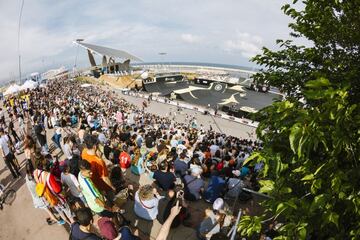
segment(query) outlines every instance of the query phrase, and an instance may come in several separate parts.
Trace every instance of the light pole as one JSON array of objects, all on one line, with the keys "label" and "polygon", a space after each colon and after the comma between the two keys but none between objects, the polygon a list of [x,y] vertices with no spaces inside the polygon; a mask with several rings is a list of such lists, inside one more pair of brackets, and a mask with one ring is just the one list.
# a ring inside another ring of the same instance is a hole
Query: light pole
[{"label": "light pole", "polygon": [[[77,61],[79,49],[79,44],[77,44],[77,47],[75,59],[73,70],[74,77],[75,77],[77,65]],[[76,43],[78,43],[84,41],[84,39],[76,39]]]},{"label": "light pole", "polygon": [[165,63],[164,58],[166,54],[167,56],[167,53],[165,52],[160,52],[159,54],[161,57],[163,64],[164,70],[165,72]]},{"label": "light pole", "polygon": [[24,0],[22,0],[20,10],[19,16],[18,29],[18,43],[17,47],[18,53],[18,59],[19,75],[19,84],[21,84],[21,77],[22,79],[21,70],[21,63],[20,46],[20,35],[21,21],[23,8],[24,4]]}]

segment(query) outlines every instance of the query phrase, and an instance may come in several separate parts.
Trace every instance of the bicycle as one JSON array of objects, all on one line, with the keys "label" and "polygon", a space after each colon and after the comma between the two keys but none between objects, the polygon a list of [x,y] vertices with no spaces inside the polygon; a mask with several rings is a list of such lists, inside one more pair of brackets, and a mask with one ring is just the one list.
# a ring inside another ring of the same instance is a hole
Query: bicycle
[{"label": "bicycle", "polygon": [[16,191],[12,189],[6,189],[1,183],[0,185],[0,210],[3,210],[3,206],[4,204],[9,205],[15,200],[16,195]]}]

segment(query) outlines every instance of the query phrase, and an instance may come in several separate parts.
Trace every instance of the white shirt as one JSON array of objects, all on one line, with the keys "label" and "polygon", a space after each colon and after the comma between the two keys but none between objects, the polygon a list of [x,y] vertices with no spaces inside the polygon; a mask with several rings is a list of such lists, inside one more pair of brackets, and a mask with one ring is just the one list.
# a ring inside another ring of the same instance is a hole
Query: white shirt
[{"label": "white shirt", "polygon": [[0,146],[2,150],[3,151],[5,156],[9,154],[10,153],[9,144],[8,146],[9,139],[7,135],[4,135],[0,137]]},{"label": "white shirt", "polygon": [[65,143],[63,147],[64,155],[65,155],[67,159],[72,159],[73,155],[72,154],[71,146],[67,143],[66,144]]},{"label": "white shirt", "polygon": [[139,192],[138,190],[135,194],[135,199],[134,210],[137,216],[147,220],[155,220],[158,214],[158,208],[159,200],[158,198],[154,198],[150,200],[146,200],[140,201]]},{"label": "white shirt", "polygon": [[93,128],[94,126],[94,121],[92,116],[90,115],[88,115],[87,120],[87,122],[90,128]]},{"label": "white shirt", "polygon": [[216,152],[216,151],[220,149],[219,146],[218,146],[214,144],[215,145],[211,145],[210,148],[211,155],[214,156]]},{"label": "white shirt", "polygon": [[73,174],[69,174],[61,173],[61,182],[64,184],[68,187],[69,187],[71,194],[75,197],[81,197],[83,196],[81,192],[79,191],[80,185],[78,181],[74,175]]}]

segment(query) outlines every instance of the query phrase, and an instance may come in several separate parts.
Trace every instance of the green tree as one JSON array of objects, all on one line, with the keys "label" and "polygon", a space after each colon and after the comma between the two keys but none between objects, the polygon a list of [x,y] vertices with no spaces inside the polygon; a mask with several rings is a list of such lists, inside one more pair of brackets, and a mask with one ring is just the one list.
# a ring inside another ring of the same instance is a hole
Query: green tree
[{"label": "green tree", "polygon": [[[260,175],[261,192],[267,193],[271,198],[262,202],[265,212],[263,216],[252,217],[244,216],[239,225],[239,230],[242,235],[251,235],[262,231],[262,221],[271,217],[271,221],[280,221],[283,225],[279,230],[280,236],[276,239],[360,239],[360,108],[359,104],[360,92],[360,0],[343,1],[339,0],[304,0],[304,9],[298,10],[288,4],[281,9],[295,21],[289,24],[293,37],[303,37],[310,41],[310,47],[298,46],[291,41],[277,40],[281,50],[273,51],[263,47],[263,54],[257,56],[252,60],[265,68],[253,77],[256,81],[263,82],[267,81],[273,86],[278,87],[289,96],[284,101],[275,103],[259,112],[260,123],[257,132],[258,138],[263,141],[264,148],[247,159],[248,163],[264,162],[264,167]],[[298,101],[301,97],[306,101]]]},{"label": "green tree", "polygon": [[[360,130],[360,105],[350,103],[348,89],[335,87],[326,79],[319,79],[305,84],[304,96],[306,101],[317,101],[316,107],[296,101],[288,101],[277,102],[261,111],[262,119],[257,130],[258,137],[264,142],[264,148],[247,159],[247,162],[253,163],[262,161],[265,165],[261,175],[261,192],[268,193],[272,198],[261,203],[267,211],[262,218],[273,216],[272,220],[280,219],[284,224],[280,229],[281,239],[304,239],[308,237],[315,239],[360,239]],[[258,218],[245,217],[238,229],[244,233],[251,233],[260,231]]]},{"label": "green tree", "polygon": [[360,73],[360,0],[303,0],[304,7],[300,10],[297,10],[289,4],[284,5],[282,9],[286,15],[290,16],[294,21],[288,25],[292,31],[290,35],[296,38],[307,38],[310,47],[300,46],[295,45],[292,41],[277,40],[280,50],[276,51],[272,51],[267,48],[263,48],[263,53],[254,57],[253,61],[264,67],[254,78],[257,82],[263,82],[267,81],[273,86],[277,87],[290,96],[298,96],[307,81],[323,77],[327,78],[332,83],[339,83],[345,86],[350,85],[349,92],[355,96],[350,99],[358,102],[360,98],[360,83],[359,79]]}]

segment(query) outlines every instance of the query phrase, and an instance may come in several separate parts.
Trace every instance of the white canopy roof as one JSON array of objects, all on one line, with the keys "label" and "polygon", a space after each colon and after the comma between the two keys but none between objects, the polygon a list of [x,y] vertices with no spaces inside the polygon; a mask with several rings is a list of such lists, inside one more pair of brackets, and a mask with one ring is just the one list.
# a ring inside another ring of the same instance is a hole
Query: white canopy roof
[{"label": "white canopy roof", "polygon": [[31,80],[27,80],[21,87],[22,90],[33,89],[37,87],[37,83]]},{"label": "white canopy roof", "polygon": [[80,86],[84,88],[92,86],[91,84],[84,83],[86,84],[83,84]]},{"label": "white canopy roof", "polygon": [[4,96],[13,94],[18,92],[22,90],[21,87],[16,84],[12,84],[14,85],[9,86],[7,90],[4,92]]}]

